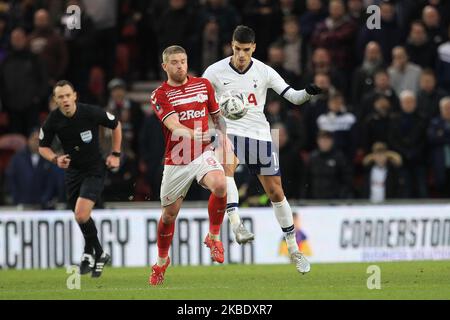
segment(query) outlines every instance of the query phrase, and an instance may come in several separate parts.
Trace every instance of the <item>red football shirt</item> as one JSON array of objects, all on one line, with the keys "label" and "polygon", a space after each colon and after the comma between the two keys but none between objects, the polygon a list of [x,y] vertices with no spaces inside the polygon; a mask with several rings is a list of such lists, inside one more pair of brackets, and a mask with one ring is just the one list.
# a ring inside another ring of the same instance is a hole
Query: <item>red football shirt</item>
[{"label": "red football shirt", "polygon": [[165,165],[185,165],[191,162],[202,154],[208,146],[190,139],[180,137],[173,133],[164,125],[164,121],[171,115],[177,113],[181,124],[191,129],[195,129],[201,127],[203,132],[209,131],[208,120],[208,114],[217,114],[220,110],[215,97],[214,89],[208,80],[204,78],[189,77],[187,83],[181,86],[174,87],[165,82],[157,89],[153,93],[151,99],[151,105],[162,124],[166,147],[165,160]]}]

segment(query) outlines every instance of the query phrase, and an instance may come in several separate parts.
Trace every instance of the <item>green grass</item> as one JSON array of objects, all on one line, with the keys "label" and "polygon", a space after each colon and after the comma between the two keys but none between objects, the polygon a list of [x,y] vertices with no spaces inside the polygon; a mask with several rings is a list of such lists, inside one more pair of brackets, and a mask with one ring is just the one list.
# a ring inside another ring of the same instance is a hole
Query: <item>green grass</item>
[{"label": "green grass", "polygon": [[68,290],[66,286],[67,275],[63,269],[51,270],[9,271],[0,271],[0,299],[154,299],[167,300],[171,299],[188,300],[193,299],[198,300],[254,299],[259,300],[296,299],[450,299],[450,260],[440,262],[401,262],[376,264],[381,268],[381,290],[369,290],[366,285],[369,275],[366,271],[369,264],[313,264],[311,273],[304,275],[297,274],[293,265],[233,265],[202,267],[171,267],[167,270],[165,285],[158,287],[147,286],[149,268],[106,269],[102,277],[98,279],[83,276],[81,280],[81,290]]}]

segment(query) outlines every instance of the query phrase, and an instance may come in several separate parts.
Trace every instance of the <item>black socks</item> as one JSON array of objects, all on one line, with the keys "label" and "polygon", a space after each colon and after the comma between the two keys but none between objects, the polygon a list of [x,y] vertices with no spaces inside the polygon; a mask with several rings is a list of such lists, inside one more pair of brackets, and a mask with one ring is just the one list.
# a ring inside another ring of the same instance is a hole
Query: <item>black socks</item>
[{"label": "black socks", "polygon": [[90,254],[94,254],[94,249],[95,251],[95,257],[98,258],[102,255],[103,251],[102,247],[99,241],[97,234],[97,229],[95,225],[95,222],[91,219],[93,218],[89,218],[89,220],[84,224],[79,224],[81,230],[85,239],[85,242],[84,253]]}]

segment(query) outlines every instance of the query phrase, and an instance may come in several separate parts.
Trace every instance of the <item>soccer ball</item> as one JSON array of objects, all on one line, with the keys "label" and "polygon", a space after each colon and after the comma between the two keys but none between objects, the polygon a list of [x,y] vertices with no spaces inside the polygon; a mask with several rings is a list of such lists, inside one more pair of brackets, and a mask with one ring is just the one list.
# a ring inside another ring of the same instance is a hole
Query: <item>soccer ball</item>
[{"label": "soccer ball", "polygon": [[219,105],[223,115],[228,119],[233,120],[238,120],[242,118],[247,114],[248,110],[245,96],[241,92],[237,94],[226,94],[221,97],[219,101]]}]

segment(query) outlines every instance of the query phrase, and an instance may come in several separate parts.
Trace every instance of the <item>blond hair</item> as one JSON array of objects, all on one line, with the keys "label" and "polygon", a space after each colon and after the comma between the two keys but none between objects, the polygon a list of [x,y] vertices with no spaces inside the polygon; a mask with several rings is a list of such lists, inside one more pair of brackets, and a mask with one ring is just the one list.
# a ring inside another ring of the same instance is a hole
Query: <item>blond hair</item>
[{"label": "blond hair", "polygon": [[177,45],[173,45],[165,49],[162,55],[163,64],[164,63],[168,63],[169,57],[170,55],[175,54],[183,53],[186,54],[186,50],[182,47]]}]

